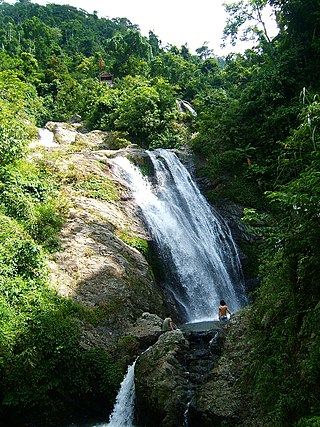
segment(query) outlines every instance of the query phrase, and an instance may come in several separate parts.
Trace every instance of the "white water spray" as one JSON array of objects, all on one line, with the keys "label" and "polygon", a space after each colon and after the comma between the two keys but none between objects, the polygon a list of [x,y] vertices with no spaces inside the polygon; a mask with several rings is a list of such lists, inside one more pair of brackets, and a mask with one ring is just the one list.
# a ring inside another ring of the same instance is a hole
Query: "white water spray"
[{"label": "white water spray", "polygon": [[127,372],[120,386],[120,389],[116,398],[116,402],[113,410],[111,414],[109,419],[109,423],[96,424],[94,427],[133,427],[134,407],[135,391],[134,376],[134,372],[135,362],[127,368]]},{"label": "white water spray", "polygon": [[46,147],[55,147],[59,145],[54,140],[54,133],[45,128],[38,128],[38,136],[37,140],[31,142],[29,146],[29,148],[33,148],[38,145]]},{"label": "white water spray", "polygon": [[126,157],[117,157],[111,161],[116,167],[116,173],[125,180],[130,189],[137,204],[140,207],[151,234],[156,242],[164,265],[169,272],[165,286],[167,292],[170,292],[188,321],[197,321],[217,318],[216,314],[220,299],[225,299],[232,311],[237,311],[246,303],[246,299],[238,253],[229,229],[202,195],[187,170],[182,164],[174,153],[163,149],[159,149],[148,153],[152,161],[155,171],[154,183],[144,177],[139,170]]}]

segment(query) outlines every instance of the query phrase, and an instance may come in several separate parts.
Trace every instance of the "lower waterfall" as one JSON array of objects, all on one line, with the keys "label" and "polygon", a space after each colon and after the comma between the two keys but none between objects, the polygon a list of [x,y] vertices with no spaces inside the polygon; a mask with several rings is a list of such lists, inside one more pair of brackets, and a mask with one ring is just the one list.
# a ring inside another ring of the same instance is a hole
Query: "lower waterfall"
[{"label": "lower waterfall", "polygon": [[95,424],[91,427],[134,427],[133,422],[134,415],[135,395],[134,371],[136,360],[133,364],[128,367],[127,372],[120,386],[119,392],[118,392],[113,410],[109,418],[109,422]]},{"label": "lower waterfall", "polygon": [[115,167],[115,172],[125,181],[142,213],[149,231],[157,245],[160,257],[167,273],[164,287],[165,291],[171,295],[185,321],[192,322],[217,318],[217,309],[220,299],[224,299],[233,312],[237,311],[246,304],[246,297],[238,251],[231,235],[229,228],[201,193],[188,171],[173,152],[165,149],[158,149],[153,151],[147,151],[154,167],[154,176],[148,178],[143,176],[138,167],[132,164],[126,157],[119,156],[111,160]]},{"label": "lower waterfall", "polygon": [[127,373],[122,382],[120,388],[113,411],[110,416],[109,423],[104,425],[110,427],[133,427],[134,405],[135,392],[134,377],[134,370],[135,362],[128,367]]}]

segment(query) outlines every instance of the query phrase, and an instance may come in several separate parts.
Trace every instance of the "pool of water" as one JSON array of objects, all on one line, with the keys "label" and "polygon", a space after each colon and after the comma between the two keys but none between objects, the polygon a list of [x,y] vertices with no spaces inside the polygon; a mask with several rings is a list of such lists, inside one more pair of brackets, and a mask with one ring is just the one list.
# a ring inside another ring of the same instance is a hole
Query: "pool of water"
[{"label": "pool of water", "polygon": [[212,320],[210,321],[204,321],[198,322],[188,323],[181,325],[179,325],[179,329],[183,332],[194,331],[202,332],[200,331],[207,331],[221,327],[221,323],[217,320]]}]

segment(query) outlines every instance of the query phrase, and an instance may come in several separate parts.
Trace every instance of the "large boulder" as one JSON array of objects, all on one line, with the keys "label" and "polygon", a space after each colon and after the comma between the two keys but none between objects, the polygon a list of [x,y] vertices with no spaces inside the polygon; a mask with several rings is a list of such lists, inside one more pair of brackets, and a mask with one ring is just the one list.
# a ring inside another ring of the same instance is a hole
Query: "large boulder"
[{"label": "large boulder", "polygon": [[[117,135],[113,133],[100,130],[96,130],[88,131],[85,127],[79,116],[75,116],[69,123],[61,122],[47,122],[45,126],[46,130],[51,132],[53,136],[53,140],[57,145],[68,146],[74,146],[81,149],[92,150],[113,149],[120,145],[117,142]],[[123,140],[126,142],[125,146],[130,145],[129,141]],[[38,140],[38,145],[42,145],[42,141]]]},{"label": "large boulder", "polygon": [[248,355],[250,352],[249,343],[247,340],[247,320],[245,315],[239,313],[233,317],[231,321],[226,327],[226,333],[223,351],[213,368],[196,391],[194,399],[189,409],[189,426],[213,427],[226,425],[239,426],[260,426],[257,417],[251,423],[251,417],[248,412],[252,410],[252,397],[247,394],[243,387],[243,380],[245,376],[249,361]]},{"label": "large boulder", "polygon": [[182,364],[180,358],[182,352],[188,351],[188,342],[181,331],[177,330],[163,333],[155,344],[143,354],[139,358],[136,364],[135,369],[136,401],[137,415],[139,425],[168,427],[183,426],[184,413],[186,409],[188,400],[188,381]]},{"label": "large boulder", "polygon": [[155,343],[161,334],[162,320],[158,315],[146,312],[140,316],[132,326],[132,327],[127,330],[127,334],[133,337],[139,342],[140,349],[144,350]]}]

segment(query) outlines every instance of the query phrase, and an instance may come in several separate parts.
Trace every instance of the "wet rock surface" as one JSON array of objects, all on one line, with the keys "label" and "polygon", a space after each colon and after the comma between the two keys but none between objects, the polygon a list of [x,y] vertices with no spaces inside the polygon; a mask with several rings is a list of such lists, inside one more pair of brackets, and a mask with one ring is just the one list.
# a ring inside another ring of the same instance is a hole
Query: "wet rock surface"
[{"label": "wet rock surface", "polygon": [[183,416],[188,396],[188,380],[185,374],[184,367],[180,360],[183,353],[187,352],[189,348],[189,344],[181,331],[170,331],[162,334],[156,343],[139,358],[135,367],[137,424],[143,426],[167,426],[183,426]]},{"label": "wet rock surface", "polygon": [[215,321],[210,330],[205,331],[193,330],[180,330],[163,333],[154,346],[139,358],[135,370],[135,374],[137,401],[137,425],[142,426],[178,426],[189,425],[189,409],[194,403],[198,388],[205,383],[207,376],[214,367],[222,351],[225,337],[225,328]]},{"label": "wet rock surface", "polygon": [[147,427],[151,426],[172,427],[180,426],[197,427],[212,427],[225,425],[240,426],[254,426],[248,414],[249,398],[242,389],[240,380],[247,367],[247,344],[244,340],[246,327],[246,321],[238,314],[229,322],[225,324],[213,321],[209,330],[190,330],[176,331],[164,333],[153,347],[138,359],[135,372],[137,399],[137,425]]},{"label": "wet rock surface", "polygon": [[225,337],[222,348],[218,351],[216,362],[202,383],[197,389],[192,403],[189,409],[189,427],[197,426],[210,427],[220,426],[247,427],[261,427],[259,416],[256,413],[253,403],[253,399],[250,391],[244,387],[246,374],[249,368],[250,340],[248,333],[249,318],[247,312],[248,308],[232,316],[231,321],[224,326]]}]

